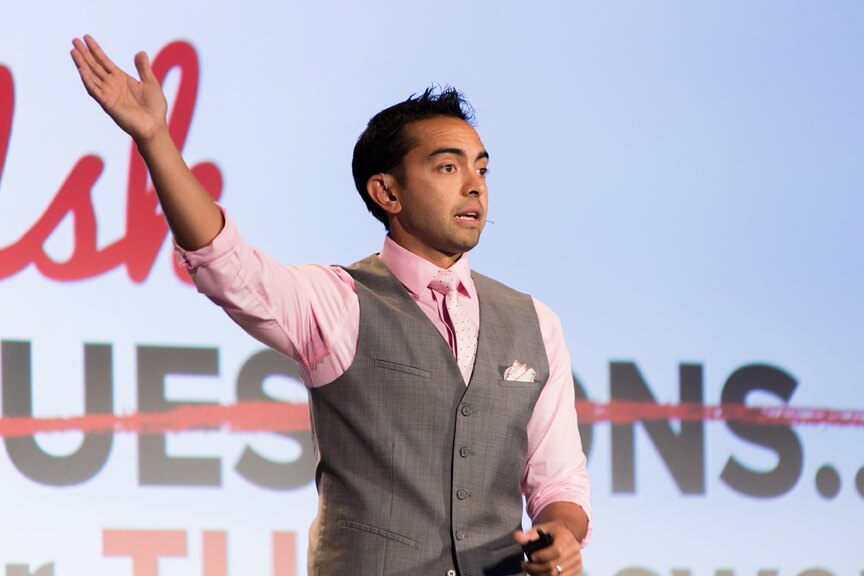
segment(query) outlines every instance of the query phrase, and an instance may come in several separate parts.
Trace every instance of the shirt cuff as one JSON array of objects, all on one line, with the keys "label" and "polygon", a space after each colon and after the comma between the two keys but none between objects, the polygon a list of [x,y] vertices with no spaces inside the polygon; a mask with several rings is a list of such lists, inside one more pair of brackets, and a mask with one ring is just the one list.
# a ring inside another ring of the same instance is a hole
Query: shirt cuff
[{"label": "shirt cuff", "polygon": [[581,547],[586,547],[590,539],[593,528],[593,516],[590,495],[590,488],[585,477],[586,484],[582,485],[566,481],[550,489],[545,489],[527,502],[527,512],[533,523],[541,511],[548,505],[554,502],[569,502],[580,506],[588,519],[586,535],[580,542]]},{"label": "shirt cuff", "polygon": [[215,238],[207,245],[196,250],[187,250],[178,245],[172,236],[175,253],[178,263],[191,273],[196,269],[207,265],[218,260],[233,251],[239,239],[239,235],[236,224],[227,214],[224,208],[217,204],[222,214],[224,225]]}]

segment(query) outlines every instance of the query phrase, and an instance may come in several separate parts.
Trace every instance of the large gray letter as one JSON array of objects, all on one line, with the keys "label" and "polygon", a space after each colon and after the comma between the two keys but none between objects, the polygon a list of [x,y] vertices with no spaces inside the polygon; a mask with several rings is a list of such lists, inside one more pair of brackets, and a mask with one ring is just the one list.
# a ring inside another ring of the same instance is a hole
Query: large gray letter
[{"label": "large gray letter", "polygon": [[[214,402],[180,402],[167,400],[165,392],[165,376],[172,374],[218,375],[218,348],[176,348],[139,346],[137,355],[138,389],[138,408],[140,412],[166,412],[177,406],[207,404]],[[221,471],[219,459],[198,457],[171,457],[166,454],[166,439],[164,434],[141,434],[138,439],[139,449],[139,484],[147,485],[221,486]]]},{"label": "large gray letter", "polygon": [[30,569],[28,565],[15,564],[6,566],[6,576],[54,576],[54,567],[53,562],[42,566],[34,572],[30,572]]},{"label": "large gray letter", "polygon": [[[705,494],[704,423],[700,420],[680,423],[680,432],[676,434],[668,421],[646,420],[641,422],[679,488],[684,494]],[[614,493],[635,493],[635,453],[633,424],[612,425],[612,480]],[[656,405],[655,399],[635,364],[627,362],[612,362],[610,368],[612,401],[622,400],[643,402],[647,405]],[[703,404],[702,369],[700,365],[682,364],[679,369],[679,393],[681,402]]]},{"label": "large gray letter", "polygon": [[[113,437],[111,432],[86,433],[80,447],[73,454],[58,456],[45,453],[38,444],[33,436],[4,438],[4,443],[10,459],[17,469],[34,482],[54,486],[69,486],[86,482],[95,476],[105,464],[110,454]],[[2,362],[2,383],[3,417],[33,417],[32,400],[31,343],[23,341],[4,341],[0,343]],[[87,414],[109,414],[113,413],[112,353],[110,345],[85,344],[84,351],[85,410]],[[53,387],[67,383],[52,383]]]},{"label": "large gray letter", "polygon": [[[803,450],[800,440],[791,426],[763,426],[730,420],[727,425],[731,432],[743,439],[772,451],[777,455],[778,462],[773,469],[766,471],[753,470],[745,466],[733,457],[729,458],[721,473],[721,479],[729,486],[742,494],[763,498],[780,496],[791,490],[796,484],[801,475],[803,463]],[[787,403],[798,384],[794,378],[778,368],[765,365],[749,365],[736,370],[726,381],[721,396],[722,404],[745,404],[747,395],[754,391],[763,391],[771,393]]]},{"label": "large gray letter", "polygon": [[[299,487],[313,481],[316,462],[312,445],[310,432],[279,433],[279,435],[292,439],[299,445],[301,452],[297,460],[286,462],[275,462],[262,456],[249,446],[245,448],[235,468],[239,474],[254,484],[267,488],[285,490]],[[237,393],[238,401],[275,401],[264,392],[264,382],[270,376],[284,376],[294,380],[302,386],[299,373],[295,363],[273,350],[263,350],[250,358],[244,365],[239,374],[237,384]]]}]

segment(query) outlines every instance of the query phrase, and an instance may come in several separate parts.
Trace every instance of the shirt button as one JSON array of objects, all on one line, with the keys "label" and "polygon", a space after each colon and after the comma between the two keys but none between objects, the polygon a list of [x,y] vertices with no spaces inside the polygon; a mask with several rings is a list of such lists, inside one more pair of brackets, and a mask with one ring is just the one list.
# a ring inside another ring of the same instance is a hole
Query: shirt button
[{"label": "shirt button", "polygon": [[460,447],[459,453],[461,457],[466,458],[471,455],[472,452],[470,448],[466,447],[462,447],[461,449]]},{"label": "shirt button", "polygon": [[466,535],[463,531],[457,531],[455,534],[456,539],[459,541],[461,541],[465,539]]},{"label": "shirt button", "polygon": [[465,500],[469,495],[469,494],[466,490],[462,489],[459,489],[456,494],[458,499],[461,500]]},{"label": "shirt button", "polygon": [[468,405],[464,405],[461,409],[461,413],[465,416],[470,416],[473,412],[472,408]]}]

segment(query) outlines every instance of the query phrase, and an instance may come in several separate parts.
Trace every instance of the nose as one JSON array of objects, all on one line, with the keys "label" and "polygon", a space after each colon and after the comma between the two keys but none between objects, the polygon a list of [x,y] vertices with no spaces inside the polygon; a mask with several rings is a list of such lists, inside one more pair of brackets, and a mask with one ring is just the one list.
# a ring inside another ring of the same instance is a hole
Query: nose
[{"label": "nose", "polygon": [[471,196],[479,196],[487,192],[486,182],[485,177],[473,170],[469,171],[469,175],[465,184],[465,194]]}]

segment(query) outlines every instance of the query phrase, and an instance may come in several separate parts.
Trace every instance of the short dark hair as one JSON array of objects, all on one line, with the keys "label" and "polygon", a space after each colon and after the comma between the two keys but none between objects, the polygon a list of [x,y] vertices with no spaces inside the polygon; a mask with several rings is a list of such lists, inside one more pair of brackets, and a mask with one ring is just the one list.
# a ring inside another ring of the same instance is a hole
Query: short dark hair
[{"label": "short dark hair", "polygon": [[399,183],[403,182],[402,162],[405,156],[416,144],[406,133],[406,126],[417,121],[438,117],[454,117],[465,121],[470,125],[474,126],[474,110],[461,93],[453,87],[438,88],[430,86],[420,95],[413,94],[406,100],[383,110],[370,119],[366,128],[358,139],[353,152],[352,169],[355,185],[370,212],[389,230],[388,214],[370,198],[367,189],[367,181],[376,173],[392,173]]}]

